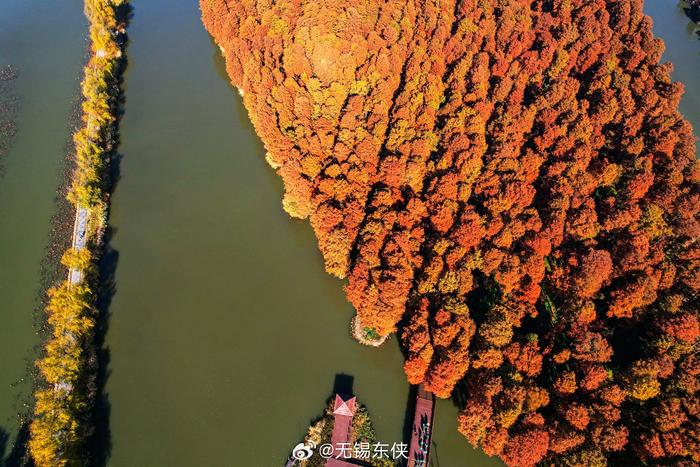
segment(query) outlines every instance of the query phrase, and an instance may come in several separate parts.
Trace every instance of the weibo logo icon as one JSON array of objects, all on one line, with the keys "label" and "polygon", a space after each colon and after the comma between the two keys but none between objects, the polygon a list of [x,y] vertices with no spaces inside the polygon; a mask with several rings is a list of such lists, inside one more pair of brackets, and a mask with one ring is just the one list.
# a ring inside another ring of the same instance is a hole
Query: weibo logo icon
[{"label": "weibo logo icon", "polygon": [[313,451],[316,447],[316,442],[310,441],[307,443],[309,444],[299,443],[293,448],[291,458],[297,460],[303,460],[308,459],[313,455]]}]

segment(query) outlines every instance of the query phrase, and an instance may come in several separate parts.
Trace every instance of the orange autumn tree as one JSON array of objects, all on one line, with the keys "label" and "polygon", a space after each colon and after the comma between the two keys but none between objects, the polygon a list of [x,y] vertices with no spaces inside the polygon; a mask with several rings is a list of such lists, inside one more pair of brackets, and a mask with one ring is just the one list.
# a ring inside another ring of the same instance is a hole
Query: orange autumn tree
[{"label": "orange autumn tree", "polygon": [[405,370],[411,384],[422,383],[439,397],[454,396],[462,407],[459,429],[471,443],[511,465],[531,465],[543,461],[566,465],[673,463],[684,465],[700,462],[698,379],[698,288],[700,284],[700,173],[692,130],[677,109],[683,86],[670,80],[671,65],[659,63],[664,45],[651,34],[651,20],[642,13],[642,0],[322,0],[314,2],[295,0],[200,0],[204,23],[222,49],[232,83],[242,91],[249,114],[268,151],[267,160],[285,181],[284,208],[290,215],[311,220],[328,272],[347,280],[346,295],[357,311],[358,339],[378,342],[398,332],[406,357]]}]

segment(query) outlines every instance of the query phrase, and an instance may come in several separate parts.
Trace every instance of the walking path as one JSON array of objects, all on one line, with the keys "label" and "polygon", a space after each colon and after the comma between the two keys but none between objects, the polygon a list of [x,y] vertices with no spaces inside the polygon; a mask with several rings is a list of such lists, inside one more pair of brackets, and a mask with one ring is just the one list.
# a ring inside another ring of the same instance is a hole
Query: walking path
[{"label": "walking path", "polygon": [[[84,207],[77,207],[76,212],[71,247],[78,251],[82,250],[86,245],[86,234],[87,227],[88,209]],[[75,285],[81,282],[83,278],[83,271],[73,268],[69,270],[69,281],[71,285]]]}]

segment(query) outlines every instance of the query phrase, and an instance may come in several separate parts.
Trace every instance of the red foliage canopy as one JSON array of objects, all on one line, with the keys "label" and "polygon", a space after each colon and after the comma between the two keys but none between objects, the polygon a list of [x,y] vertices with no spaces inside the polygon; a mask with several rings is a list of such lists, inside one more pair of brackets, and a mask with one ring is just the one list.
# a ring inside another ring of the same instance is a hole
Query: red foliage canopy
[{"label": "red foliage canopy", "polygon": [[651,20],[642,14],[642,0],[323,0],[200,0],[204,22],[224,52],[230,78],[244,93],[244,103],[268,151],[268,160],[285,182],[284,208],[293,216],[311,219],[328,272],[348,279],[346,295],[357,311],[360,327],[383,336],[399,331],[406,354],[405,370],[411,383],[423,383],[439,397],[448,397],[461,379],[465,384],[460,429],[471,443],[513,465],[531,465],[543,459],[567,465],[602,465],[607,459],[630,465],[652,459],[673,462],[700,462],[698,419],[698,288],[700,284],[700,175],[691,128],[676,110],[683,86],[670,80],[671,65],[659,63],[663,44],[651,34]]}]

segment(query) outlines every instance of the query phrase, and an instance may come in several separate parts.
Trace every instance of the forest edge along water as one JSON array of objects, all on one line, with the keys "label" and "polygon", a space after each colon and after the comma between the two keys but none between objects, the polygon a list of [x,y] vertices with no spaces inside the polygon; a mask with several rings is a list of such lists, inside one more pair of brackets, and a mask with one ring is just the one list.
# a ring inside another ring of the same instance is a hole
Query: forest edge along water
[{"label": "forest edge along water", "polygon": [[[358,393],[372,411],[383,438],[399,440],[408,392],[401,370],[401,358],[396,345],[375,352],[357,347],[348,336],[346,324],[353,312],[340,295],[340,284],[325,276],[307,225],[290,221],[279,207],[280,185],[264,163],[262,147],[253,132],[237,95],[224,76],[219,51],[202,27],[196,3],[182,2],[169,10],[162,1],[136,5],[130,27],[129,66],[126,78],[126,107],[121,129],[121,178],[113,196],[111,223],[115,231],[111,244],[118,261],[106,343],[111,358],[105,394],[108,398],[111,463],[121,465],[148,459],[150,464],[223,464],[230,458],[244,465],[280,465],[328,395],[335,373],[354,374]],[[153,434],[151,440],[137,436],[143,430]],[[182,73],[179,64],[187,62],[188,73]]]},{"label": "forest edge along water", "polygon": [[[264,161],[264,152],[249,123],[239,97],[224,74],[219,51],[194,20],[196,5],[181,3],[169,10],[161,8],[162,3],[136,4],[131,28],[126,113],[122,128],[124,158],[121,179],[113,200],[114,247],[119,257],[107,339],[112,363],[107,388],[111,410],[112,461],[115,466],[145,458],[158,465],[170,462],[224,464],[224,459],[235,459],[241,464],[280,465],[331,392],[330,382],[337,372],[355,375],[355,394],[365,403],[376,424],[379,439],[390,442],[401,439],[408,391],[395,338],[377,350],[358,346],[348,336],[347,323],[353,313],[342,296],[341,283],[326,277],[309,227],[286,217],[280,208],[281,186]],[[458,458],[482,465],[498,462],[470,449],[456,430],[456,409],[450,400],[436,404],[434,460],[448,466]],[[151,451],[137,434],[134,423],[153,434]],[[187,237],[199,238],[202,229],[193,226],[207,227],[207,243],[186,241]],[[167,317],[188,330],[164,330]],[[206,56],[213,57],[218,75],[213,74]],[[162,55],[159,45],[167,40],[172,46]],[[188,63],[187,74],[172,63]],[[136,423],[129,413],[147,414]],[[172,388],[168,395],[156,391],[159,387]],[[181,32],[176,39],[168,34],[173,28]],[[185,350],[181,342],[198,342]],[[246,421],[241,425],[228,417]]]},{"label": "forest edge along water", "polygon": [[[109,358],[99,434],[109,465],[280,465],[330,395],[333,376],[341,371],[355,376],[355,392],[368,407],[381,441],[392,442],[400,440],[409,394],[395,337],[376,350],[359,346],[348,335],[347,324],[353,313],[342,295],[340,282],[326,276],[309,226],[290,219],[280,210],[281,185],[264,161],[264,151],[224,73],[219,51],[202,27],[195,1],[158,1],[136,2],[130,32],[130,67],[127,72],[120,181],[113,198],[111,253],[106,267],[116,268],[104,352]],[[7,176],[0,180],[0,210],[3,214],[1,257],[5,277],[0,281],[3,324],[12,316],[2,341],[3,368],[12,368],[2,380],[3,392],[22,376],[32,347],[38,343],[30,317],[39,283],[39,265],[46,239],[63,148],[68,135],[68,118],[85,45],[81,2],[69,2],[58,20],[48,2],[11,2],[10,15],[0,19],[0,54],[12,49],[10,61],[19,66],[18,91],[25,103],[18,117],[19,134],[5,161]],[[675,62],[674,78],[690,83],[697,76],[700,42],[688,29],[688,20],[666,2],[646,0],[647,12],[655,18],[654,32],[667,41],[665,57]],[[466,459],[474,466],[497,462],[471,450],[457,432],[453,402],[439,400],[435,412],[434,461],[445,467]],[[687,84],[681,110],[698,127],[697,85]],[[16,399],[14,388],[0,398],[5,405]],[[12,421],[17,407],[3,409],[3,417]],[[55,22],[63,25],[41,34],[42,27]],[[49,50],[38,51],[36,34]],[[40,79],[50,68],[53,83]],[[21,234],[8,228],[8,223],[21,228]]]}]

